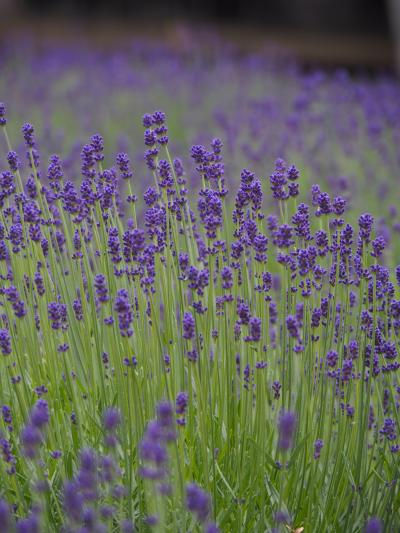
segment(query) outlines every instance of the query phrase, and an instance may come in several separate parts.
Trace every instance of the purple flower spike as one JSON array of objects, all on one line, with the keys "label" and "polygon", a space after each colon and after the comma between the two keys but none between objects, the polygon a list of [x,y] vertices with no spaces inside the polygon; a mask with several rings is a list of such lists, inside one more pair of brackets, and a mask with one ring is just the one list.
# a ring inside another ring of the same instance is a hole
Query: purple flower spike
[{"label": "purple flower spike", "polygon": [[183,338],[189,340],[194,338],[195,336],[195,320],[190,312],[185,312],[184,315],[182,323],[183,331]]},{"label": "purple flower spike", "polygon": [[31,412],[30,421],[32,425],[39,429],[43,429],[44,426],[48,424],[49,420],[49,410],[47,401],[43,399],[39,399],[36,403]]},{"label": "purple flower spike", "polygon": [[130,327],[133,321],[133,317],[132,308],[129,299],[129,292],[125,289],[119,289],[117,295],[114,305],[114,309],[118,314],[120,332],[123,337],[131,337],[133,333],[133,329]]},{"label": "purple flower spike", "polygon": [[250,342],[256,342],[260,341],[261,337],[261,319],[257,317],[251,317],[249,321],[249,336],[245,337],[245,341]]},{"label": "purple flower spike", "polygon": [[2,499],[0,499],[0,523],[2,527],[4,532],[6,533],[11,530],[11,516],[10,509],[7,503],[7,502]]},{"label": "purple flower spike", "polygon": [[205,533],[220,533],[220,529],[218,527],[215,523],[209,523],[205,528]]},{"label": "purple flower spike", "polygon": [[22,132],[24,137],[25,143],[28,148],[34,148],[35,144],[34,133],[34,129],[32,125],[28,123],[25,123],[22,127]]},{"label": "purple flower spike", "polygon": [[275,163],[275,169],[274,173],[270,177],[270,181],[271,189],[273,193],[273,198],[279,200],[287,200],[289,196],[285,188],[286,183],[287,185],[287,169],[285,161],[281,159],[277,159]]},{"label": "purple flower spike", "polygon": [[104,412],[103,419],[103,426],[106,431],[113,431],[117,428],[121,421],[121,415],[119,410],[115,408],[109,408]]},{"label": "purple flower spike", "polygon": [[9,151],[7,155],[7,161],[12,172],[16,172],[20,167],[21,166],[18,155],[15,151]]},{"label": "purple flower spike", "polygon": [[93,149],[94,157],[95,161],[100,161],[104,160],[103,149],[104,151],[104,142],[102,136],[98,134],[96,134],[91,137],[90,142],[91,145]]},{"label": "purple flower spike", "polygon": [[370,234],[371,236],[372,227],[374,219],[373,219],[372,215],[371,215],[367,213],[361,215],[358,220],[360,231],[360,238],[364,241],[369,242]]},{"label": "purple flower spike", "polygon": [[96,295],[100,303],[105,303],[110,300],[109,299],[106,277],[102,274],[99,274],[95,276],[94,280],[94,284],[96,291]]},{"label": "purple flower spike", "polygon": [[5,126],[7,122],[6,115],[6,108],[4,103],[0,102],[0,127],[3,126]]},{"label": "purple flower spike", "polygon": [[133,173],[130,167],[130,161],[128,155],[124,153],[118,153],[116,157],[116,163],[119,170],[120,170],[121,176],[124,179],[128,179],[132,178],[133,174]]},{"label": "purple flower spike", "polygon": [[9,331],[6,329],[0,329],[0,349],[3,355],[10,355],[12,350],[11,347],[11,339]]},{"label": "purple flower spike", "polygon": [[374,240],[372,241],[372,245],[373,251],[371,252],[371,256],[377,258],[381,256],[386,245],[385,239],[381,236],[379,236]]}]

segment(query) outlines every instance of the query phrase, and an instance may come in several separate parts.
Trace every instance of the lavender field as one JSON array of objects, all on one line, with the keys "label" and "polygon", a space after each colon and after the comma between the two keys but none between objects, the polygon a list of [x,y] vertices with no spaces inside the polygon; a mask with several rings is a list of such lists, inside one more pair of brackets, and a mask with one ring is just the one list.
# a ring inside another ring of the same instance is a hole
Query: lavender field
[{"label": "lavender field", "polygon": [[246,55],[209,35],[211,48],[189,40],[184,51],[140,41],[106,50],[75,46],[37,47],[28,41],[6,46],[0,52],[0,461],[0,532],[228,532],[400,532],[400,376],[400,184],[400,84],[391,76],[305,69],[280,49]]}]

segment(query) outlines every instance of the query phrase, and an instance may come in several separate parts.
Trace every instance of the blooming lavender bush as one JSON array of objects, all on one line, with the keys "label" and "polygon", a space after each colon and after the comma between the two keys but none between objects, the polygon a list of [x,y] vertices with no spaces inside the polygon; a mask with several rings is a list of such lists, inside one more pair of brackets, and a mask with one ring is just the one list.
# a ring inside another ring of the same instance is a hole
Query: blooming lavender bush
[{"label": "blooming lavender bush", "polygon": [[[144,169],[133,169],[129,155],[122,150],[112,158],[100,134],[92,135],[81,148],[79,163],[52,154],[45,165],[33,125],[25,122],[20,133],[8,134],[10,118],[5,105],[0,103],[0,124],[6,147],[0,179],[0,352],[1,447],[0,522],[3,531],[244,531],[396,531],[400,522],[398,475],[400,446],[398,409],[400,398],[398,339],[400,324],[400,266],[396,270],[395,249],[370,213],[347,212],[348,196],[309,182],[292,160],[278,159],[259,176],[247,168],[238,172],[240,179],[230,178],[237,165],[223,160],[225,145],[238,143],[223,126],[224,142],[217,138],[193,145],[183,160],[176,158],[166,116],[161,110],[143,115]],[[299,115],[310,104],[305,95],[324,82],[316,75],[305,80],[304,100],[295,101]],[[264,135],[260,121],[251,125],[255,137]],[[382,91],[399,91],[388,83]],[[391,145],[378,144],[382,154]],[[287,143],[300,142],[294,133]],[[353,83],[346,79],[340,81],[348,88]],[[276,150],[276,155],[285,155],[287,149]]]}]

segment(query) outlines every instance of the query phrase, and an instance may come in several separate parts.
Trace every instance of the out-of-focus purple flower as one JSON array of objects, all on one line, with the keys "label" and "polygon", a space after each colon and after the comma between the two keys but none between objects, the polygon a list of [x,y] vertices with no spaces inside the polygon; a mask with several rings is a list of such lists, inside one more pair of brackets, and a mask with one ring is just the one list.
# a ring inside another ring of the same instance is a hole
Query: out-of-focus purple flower
[{"label": "out-of-focus purple flower", "polygon": [[317,439],[314,443],[314,459],[316,460],[320,458],[321,451],[324,444],[323,440],[319,439]]},{"label": "out-of-focus purple flower", "polygon": [[84,500],[82,496],[79,491],[79,487],[75,481],[71,481],[66,483],[64,487],[63,502],[64,506],[65,514],[68,519],[74,523],[79,523],[82,517]]},{"label": "out-of-focus purple flower", "polygon": [[142,477],[153,480],[162,480],[166,477],[167,471],[168,455],[167,444],[176,438],[174,414],[173,406],[168,402],[160,402],[157,407],[157,418],[149,423],[147,427],[139,448],[140,456],[145,465],[138,471]]},{"label": "out-of-focus purple flower", "polygon": [[34,406],[31,412],[30,417],[30,423],[34,426],[39,429],[43,429],[47,425],[49,421],[49,410],[47,401],[43,399],[39,399]]},{"label": "out-of-focus purple flower", "polygon": [[192,512],[200,523],[204,523],[207,519],[210,513],[211,507],[211,500],[209,494],[202,489],[196,484],[193,483],[186,486],[186,505],[190,512]]},{"label": "out-of-focus purple flower", "polygon": [[113,431],[117,428],[121,421],[121,414],[119,410],[115,408],[107,408],[103,415],[103,426],[106,431]]},{"label": "out-of-focus purple flower", "polygon": [[115,408],[107,408],[103,415],[103,426],[105,433],[105,441],[106,445],[113,448],[117,445],[118,441],[116,434],[116,430],[121,421],[121,414],[119,410]]},{"label": "out-of-focus purple flower", "polygon": [[205,533],[220,533],[220,529],[218,527],[215,523],[210,523],[205,526]]},{"label": "out-of-focus purple flower", "polygon": [[39,514],[36,510],[36,512],[31,512],[29,516],[26,518],[19,520],[16,525],[16,533],[40,533],[40,523]]},{"label": "out-of-focus purple flower", "polygon": [[274,515],[274,521],[279,524],[282,523],[288,523],[290,518],[287,512],[286,511],[278,510]]},{"label": "out-of-focus purple flower", "polygon": [[[4,533],[9,533],[11,530],[11,514],[9,506],[5,500],[1,499],[0,500],[0,523],[2,526]],[[1,121],[0,124],[1,126]]]},{"label": "out-of-focus purple flower", "polygon": [[364,532],[365,533],[382,533],[383,529],[383,525],[381,520],[377,517],[373,517],[368,520],[368,521],[365,527]]},{"label": "out-of-focus purple flower", "polygon": [[61,450],[55,450],[50,453],[51,458],[56,460],[62,457],[62,453]]},{"label": "out-of-focus purple flower", "polygon": [[287,450],[291,448],[294,434],[296,426],[296,416],[293,412],[287,411],[282,413],[279,417],[278,425],[279,433],[278,447],[283,450]]},{"label": "out-of-focus purple flower", "polygon": [[25,456],[32,459],[36,456],[38,448],[43,440],[42,434],[40,430],[36,427],[30,424],[29,424],[23,428],[21,435],[21,440],[23,447],[23,452]]}]

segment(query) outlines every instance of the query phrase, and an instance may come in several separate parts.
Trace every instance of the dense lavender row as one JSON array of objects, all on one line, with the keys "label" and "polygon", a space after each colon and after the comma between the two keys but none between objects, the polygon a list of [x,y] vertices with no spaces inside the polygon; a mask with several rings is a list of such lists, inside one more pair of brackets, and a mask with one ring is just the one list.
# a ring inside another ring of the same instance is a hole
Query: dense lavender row
[{"label": "dense lavender row", "polygon": [[[400,522],[398,476],[400,443],[398,410],[400,399],[398,340],[400,324],[400,268],[390,270],[393,249],[375,227],[372,214],[352,214],[353,226],[347,222],[345,195],[331,195],[315,183],[309,191],[297,167],[278,158],[267,179],[243,168],[237,190],[232,189],[233,178],[225,179],[224,145],[217,137],[208,146],[193,144],[189,155],[197,176],[189,193],[184,162],[170,154],[166,115],[161,111],[143,115],[145,180],[132,170],[128,154],[121,152],[107,166],[102,135],[93,135],[80,151],[80,176],[69,176],[60,157],[52,154],[44,165],[31,123],[25,123],[19,134],[8,135],[9,115],[0,103],[0,127],[5,140],[5,163],[0,176],[0,351],[1,446],[0,517],[6,531],[206,531],[343,531],[395,531]],[[24,149],[12,147],[21,137]],[[145,181],[144,194],[137,186]]]}]

